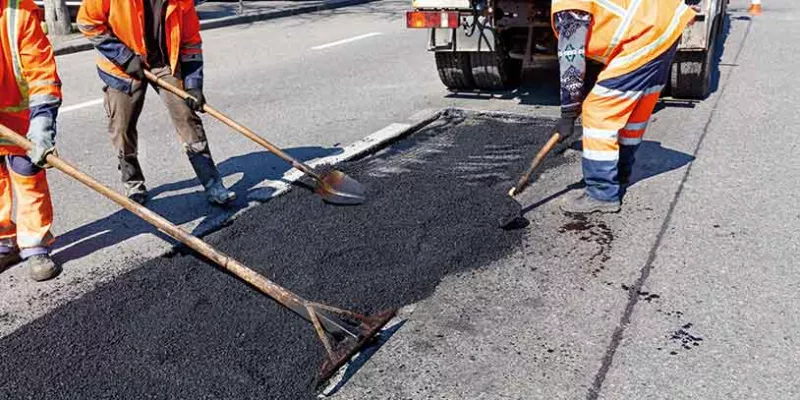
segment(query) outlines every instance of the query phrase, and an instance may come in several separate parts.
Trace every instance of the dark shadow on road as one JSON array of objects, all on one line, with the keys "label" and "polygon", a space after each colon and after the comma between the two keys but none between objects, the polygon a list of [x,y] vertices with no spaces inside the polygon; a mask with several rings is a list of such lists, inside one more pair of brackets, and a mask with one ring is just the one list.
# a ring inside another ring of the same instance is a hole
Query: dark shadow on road
[{"label": "dark shadow on road", "polygon": [[[232,206],[223,208],[211,206],[206,200],[202,189],[195,178],[162,185],[150,190],[151,200],[146,204],[149,209],[178,225],[202,218],[198,226],[191,233],[200,237],[217,229],[234,214],[246,207],[252,201],[267,201],[275,189],[255,187],[266,180],[280,180],[289,169],[289,165],[265,150],[240,156],[232,157],[218,164],[219,171],[223,177],[241,174],[240,178],[230,188],[239,196]],[[61,263],[81,258],[104,248],[114,246],[126,240],[145,233],[153,233],[168,241],[173,240],[127,210],[122,209],[108,216],[60,235],[54,247],[54,258]],[[303,161],[339,154],[342,150],[338,148],[308,147],[299,147],[285,150],[288,154]],[[194,188],[193,192],[170,195],[168,193],[187,190]]]},{"label": "dark shadow on road", "polygon": [[[663,147],[660,142],[644,140],[636,153],[636,160],[628,188],[629,188],[642,181],[657,175],[677,169],[682,167],[693,161],[695,157],[689,154]],[[583,188],[585,185],[582,181],[571,184],[539,201],[524,208],[521,212],[523,216],[527,213],[558,198],[571,191]],[[576,142],[572,148],[579,151],[581,150],[580,142]]]}]

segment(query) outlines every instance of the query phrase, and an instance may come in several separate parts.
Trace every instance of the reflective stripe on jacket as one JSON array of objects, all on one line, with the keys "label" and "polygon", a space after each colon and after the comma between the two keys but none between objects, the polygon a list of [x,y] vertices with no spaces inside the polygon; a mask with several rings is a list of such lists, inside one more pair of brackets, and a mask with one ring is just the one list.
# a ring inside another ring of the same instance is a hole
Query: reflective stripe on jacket
[{"label": "reflective stripe on jacket", "polygon": [[629,73],[644,65],[669,49],[679,38],[690,21],[694,19],[696,13],[681,0],[552,0],[551,14],[566,10],[580,10],[592,14],[592,23],[589,42],[586,49],[586,56],[607,66],[597,79],[603,80]]},{"label": "reflective stripe on jacket", "polygon": [[[61,83],[58,76],[54,54],[50,43],[43,31],[38,16],[38,9],[32,0],[0,0],[0,123],[21,135],[26,135],[32,120],[42,124],[54,124],[61,101]],[[17,154],[25,154],[24,149],[4,143],[0,139],[0,155]]]},{"label": "reflective stripe on jacket", "polygon": [[[83,0],[78,13],[77,21],[80,31],[91,41],[98,53],[97,64],[100,76],[107,85],[125,92],[130,92],[132,79],[122,68],[136,53],[147,61],[147,53],[144,36],[144,7],[142,2],[147,0]],[[186,89],[202,87],[203,72],[202,45],[199,20],[192,0],[168,0],[165,20],[166,50],[169,64],[174,74],[180,69]]]}]

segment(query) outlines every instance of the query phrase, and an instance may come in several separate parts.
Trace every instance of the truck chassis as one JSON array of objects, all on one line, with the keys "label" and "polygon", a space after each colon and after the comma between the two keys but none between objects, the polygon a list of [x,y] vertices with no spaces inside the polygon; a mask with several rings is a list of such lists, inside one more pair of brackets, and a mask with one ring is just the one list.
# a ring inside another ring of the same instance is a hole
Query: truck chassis
[{"label": "truck chassis", "polygon": [[[557,65],[556,40],[550,24],[550,0],[413,0],[414,11],[407,13],[408,28],[429,28],[428,50],[433,51],[441,82],[451,91],[480,90],[493,91],[510,89],[519,85],[523,69],[547,69]],[[666,90],[674,98],[699,99],[707,98],[711,85],[711,75],[718,37],[722,31],[728,0],[685,0],[688,5],[697,6],[701,9],[694,23],[683,32]]]}]

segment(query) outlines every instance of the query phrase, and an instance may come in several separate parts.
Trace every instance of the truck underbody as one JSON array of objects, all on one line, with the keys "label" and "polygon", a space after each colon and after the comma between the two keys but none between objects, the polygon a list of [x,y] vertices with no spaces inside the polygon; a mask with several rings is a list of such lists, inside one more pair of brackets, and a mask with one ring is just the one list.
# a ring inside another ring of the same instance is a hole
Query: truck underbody
[{"label": "truck underbody", "polygon": [[[455,91],[474,90],[506,90],[518,86],[523,69],[532,69],[540,71],[557,68],[556,41],[550,22],[550,0],[413,0],[414,11],[407,13],[408,28],[426,28],[430,30],[428,49],[434,53],[440,79],[448,89]],[[704,99],[710,91],[711,72],[717,39],[722,30],[727,0],[686,0],[687,4],[700,7],[701,11],[693,24],[684,31],[672,69],[666,91],[674,98]]]}]

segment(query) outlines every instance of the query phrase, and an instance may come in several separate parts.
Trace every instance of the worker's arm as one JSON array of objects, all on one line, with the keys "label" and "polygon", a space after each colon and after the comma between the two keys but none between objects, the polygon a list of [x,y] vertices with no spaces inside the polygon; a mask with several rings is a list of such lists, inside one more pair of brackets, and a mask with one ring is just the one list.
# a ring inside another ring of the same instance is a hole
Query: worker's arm
[{"label": "worker's arm", "polygon": [[39,20],[35,13],[37,7],[32,0],[23,0],[20,4],[21,31],[18,44],[23,76],[27,84],[29,100],[30,124],[27,134],[28,139],[34,143],[34,147],[28,154],[34,163],[38,165],[43,165],[45,156],[55,149],[56,123],[57,114],[62,101],[61,82],[57,72],[56,63],[52,46],[43,31]]},{"label": "worker's arm", "polygon": [[558,34],[558,54],[560,73],[561,120],[558,127],[560,134],[565,137],[571,136],[574,131],[574,122],[580,114],[583,100],[586,68],[585,50],[589,36],[589,30],[592,20],[591,14],[578,10],[566,10],[558,12],[554,15],[554,21],[555,29]]},{"label": "worker's arm", "polygon": [[77,24],[80,31],[92,44],[99,53],[122,69],[127,71],[131,63],[138,63],[141,67],[141,59],[126,45],[115,35],[108,24],[110,8],[110,0],[83,0],[80,7],[77,17]]},{"label": "worker's arm", "polygon": [[205,101],[203,93],[203,61],[202,40],[200,34],[200,22],[192,0],[181,0],[181,5],[183,18],[181,30],[182,35],[179,52],[179,59],[183,75],[185,90],[194,97],[186,100],[187,105],[195,111],[202,112]]}]

